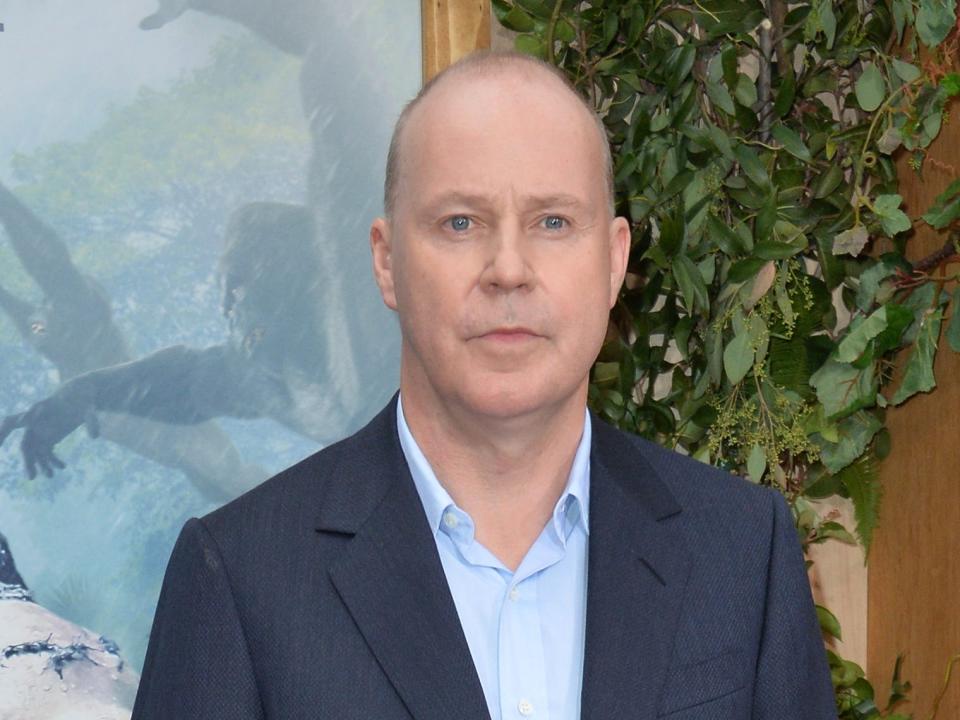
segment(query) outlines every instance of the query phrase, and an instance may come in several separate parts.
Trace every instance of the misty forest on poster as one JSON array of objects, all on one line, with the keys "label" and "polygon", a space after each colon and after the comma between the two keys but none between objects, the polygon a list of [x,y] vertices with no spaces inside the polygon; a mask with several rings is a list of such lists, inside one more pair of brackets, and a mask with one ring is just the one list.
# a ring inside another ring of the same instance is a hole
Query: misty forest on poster
[{"label": "misty forest on poster", "polygon": [[[47,695],[62,695],[80,717],[124,717],[129,711],[167,558],[184,520],[210,511],[299,459],[360,427],[389,399],[397,384],[399,330],[378,295],[369,266],[368,226],[382,208],[382,175],[392,123],[421,82],[418,1],[347,3],[305,0],[152,0],[58,3],[5,0],[0,7],[0,315],[0,507],[0,715],[21,708],[56,717]],[[218,13],[195,9],[216,4]]]}]

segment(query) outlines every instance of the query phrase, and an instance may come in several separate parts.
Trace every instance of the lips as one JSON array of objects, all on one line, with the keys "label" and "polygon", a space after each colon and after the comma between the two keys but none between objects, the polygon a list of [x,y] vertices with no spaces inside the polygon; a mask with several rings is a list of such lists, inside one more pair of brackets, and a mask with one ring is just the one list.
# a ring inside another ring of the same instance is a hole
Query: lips
[{"label": "lips", "polygon": [[490,330],[477,336],[482,339],[498,342],[511,343],[521,342],[536,339],[541,337],[537,332],[525,327],[501,327]]}]

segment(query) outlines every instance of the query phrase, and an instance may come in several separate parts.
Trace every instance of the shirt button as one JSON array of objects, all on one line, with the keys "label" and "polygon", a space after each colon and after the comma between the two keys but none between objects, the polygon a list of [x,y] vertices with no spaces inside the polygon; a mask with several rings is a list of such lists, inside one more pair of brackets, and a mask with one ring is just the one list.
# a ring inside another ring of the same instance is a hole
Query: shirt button
[{"label": "shirt button", "polygon": [[529,700],[523,699],[518,703],[518,710],[522,716],[531,716],[534,712],[534,706]]},{"label": "shirt button", "polygon": [[518,601],[520,594],[517,588],[514,587],[509,590],[508,596],[511,601]]},{"label": "shirt button", "polygon": [[445,525],[449,528],[456,528],[458,524],[458,519],[452,512],[448,512],[444,514],[443,520]]}]

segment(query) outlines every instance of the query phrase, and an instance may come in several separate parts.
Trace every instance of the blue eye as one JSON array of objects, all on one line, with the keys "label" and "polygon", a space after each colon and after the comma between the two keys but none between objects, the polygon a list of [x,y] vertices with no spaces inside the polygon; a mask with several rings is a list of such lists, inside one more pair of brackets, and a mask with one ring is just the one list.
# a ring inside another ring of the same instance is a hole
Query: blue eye
[{"label": "blue eye", "polygon": [[548,216],[542,221],[545,228],[551,230],[562,230],[566,225],[566,221],[564,218],[557,216]]},{"label": "blue eye", "polygon": [[459,216],[454,216],[447,221],[452,230],[458,232],[462,232],[468,230],[471,224],[471,220],[468,216],[457,215]]}]

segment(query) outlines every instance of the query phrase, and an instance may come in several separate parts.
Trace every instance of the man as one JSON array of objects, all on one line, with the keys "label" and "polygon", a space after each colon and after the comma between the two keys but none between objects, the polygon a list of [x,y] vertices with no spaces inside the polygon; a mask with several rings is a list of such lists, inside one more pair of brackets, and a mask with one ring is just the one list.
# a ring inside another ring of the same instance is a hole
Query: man
[{"label": "man", "polygon": [[173,553],[159,604],[133,718],[670,718],[674,720],[818,720],[836,717],[830,680],[800,549],[787,505],[781,495],[606,427],[586,412],[588,375],[625,273],[630,237],[626,220],[613,217],[609,154],[602,128],[587,107],[550,67],[520,55],[471,56],[428,84],[398,121],[388,162],[384,215],[370,229],[374,271],[385,303],[398,313],[403,338],[399,397],[360,433],[305,460],[216,512],[186,525]]}]

